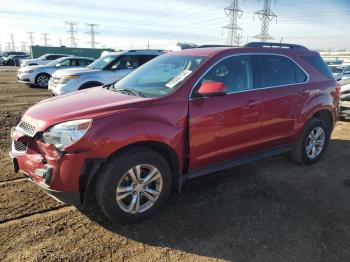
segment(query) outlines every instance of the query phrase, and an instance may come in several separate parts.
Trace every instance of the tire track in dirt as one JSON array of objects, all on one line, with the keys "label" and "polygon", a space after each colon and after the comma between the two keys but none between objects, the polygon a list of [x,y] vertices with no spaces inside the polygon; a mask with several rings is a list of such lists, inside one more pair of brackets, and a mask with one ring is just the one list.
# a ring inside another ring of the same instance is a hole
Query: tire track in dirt
[{"label": "tire track in dirt", "polygon": [[24,217],[58,208],[64,205],[55,200],[39,189],[36,185],[29,181],[20,179],[19,180],[13,181],[8,182],[0,184],[0,223],[15,219]]}]

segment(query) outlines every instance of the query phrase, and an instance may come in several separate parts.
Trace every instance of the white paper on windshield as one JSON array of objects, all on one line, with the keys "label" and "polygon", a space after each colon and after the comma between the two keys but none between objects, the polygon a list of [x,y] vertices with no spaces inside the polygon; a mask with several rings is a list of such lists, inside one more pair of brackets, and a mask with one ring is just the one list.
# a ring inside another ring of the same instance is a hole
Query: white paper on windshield
[{"label": "white paper on windshield", "polygon": [[190,70],[185,70],[183,71],[178,75],[168,82],[165,86],[169,88],[173,88],[174,87],[179,83],[183,81],[186,77],[192,73],[192,71]]}]

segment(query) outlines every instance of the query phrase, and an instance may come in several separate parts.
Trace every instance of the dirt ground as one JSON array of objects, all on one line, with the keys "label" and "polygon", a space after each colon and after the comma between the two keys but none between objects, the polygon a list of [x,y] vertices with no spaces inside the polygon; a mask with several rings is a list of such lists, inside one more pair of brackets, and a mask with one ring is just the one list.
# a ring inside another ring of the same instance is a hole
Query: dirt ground
[{"label": "dirt ground", "polygon": [[182,195],[174,193],[171,197],[167,206],[152,219],[133,226],[114,225],[97,212],[92,211],[82,215],[76,208],[60,204],[43,193],[30,182],[13,172],[8,153],[10,148],[9,139],[10,128],[27,108],[37,102],[50,96],[49,91],[16,84],[15,71],[0,66],[0,260],[5,261],[184,261],[217,261],[221,260],[242,261],[350,261],[350,187],[346,181],[350,178],[350,122],[338,122],[329,147],[322,161],[313,166],[303,167],[295,164],[286,156],[277,157],[226,171],[216,175],[197,179],[186,183]]}]

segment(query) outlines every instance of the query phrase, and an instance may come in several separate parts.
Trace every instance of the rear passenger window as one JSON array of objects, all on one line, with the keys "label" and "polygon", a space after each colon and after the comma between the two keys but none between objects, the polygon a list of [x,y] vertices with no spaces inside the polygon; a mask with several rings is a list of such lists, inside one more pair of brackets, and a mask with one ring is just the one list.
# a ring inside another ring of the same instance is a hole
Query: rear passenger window
[{"label": "rear passenger window", "polygon": [[260,55],[256,56],[258,71],[260,74],[261,88],[268,87],[282,86],[285,85],[298,83],[305,82],[307,77],[305,74],[293,61],[286,57],[274,55]]},{"label": "rear passenger window", "polygon": [[208,81],[213,81],[220,82],[224,83],[227,88],[229,93],[239,92],[252,89],[253,87],[252,69],[250,56],[244,55],[246,56],[235,56],[227,58],[216,65],[203,77],[201,83]]},{"label": "rear passenger window", "polygon": [[303,56],[304,60],[321,73],[325,76],[331,79],[333,79],[333,76],[331,72],[326,64],[323,60],[319,55],[316,55],[312,56]]}]

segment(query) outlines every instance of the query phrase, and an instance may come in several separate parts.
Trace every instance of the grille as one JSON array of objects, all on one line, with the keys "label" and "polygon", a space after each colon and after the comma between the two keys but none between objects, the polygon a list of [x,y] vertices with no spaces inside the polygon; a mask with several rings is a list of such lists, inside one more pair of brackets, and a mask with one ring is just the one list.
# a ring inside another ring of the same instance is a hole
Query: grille
[{"label": "grille", "polygon": [[23,121],[21,121],[18,126],[22,132],[23,131],[26,134],[32,136],[34,136],[36,132],[35,127],[32,125]]},{"label": "grille", "polygon": [[27,144],[26,142],[18,141],[14,141],[14,147],[15,151],[20,152],[25,152],[27,149]]}]

